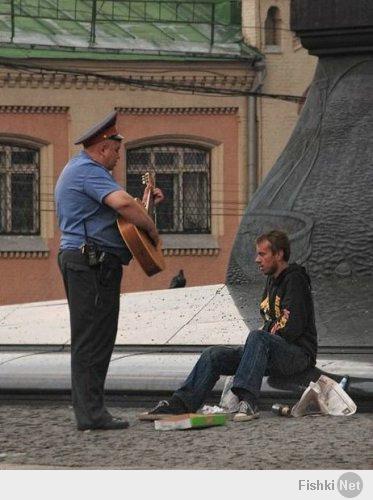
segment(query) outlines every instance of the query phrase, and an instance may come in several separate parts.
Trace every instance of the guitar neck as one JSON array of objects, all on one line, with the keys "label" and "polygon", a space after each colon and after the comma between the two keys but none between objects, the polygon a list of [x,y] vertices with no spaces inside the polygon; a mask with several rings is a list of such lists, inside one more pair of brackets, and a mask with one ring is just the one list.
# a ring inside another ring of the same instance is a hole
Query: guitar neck
[{"label": "guitar neck", "polygon": [[153,191],[155,184],[155,174],[150,172],[146,172],[142,177],[142,182],[147,185],[146,186],[149,190],[145,199],[145,207],[150,217],[155,221],[154,198]]},{"label": "guitar neck", "polygon": [[152,193],[149,193],[145,202],[145,207],[149,215],[153,220],[155,219],[154,200]]}]

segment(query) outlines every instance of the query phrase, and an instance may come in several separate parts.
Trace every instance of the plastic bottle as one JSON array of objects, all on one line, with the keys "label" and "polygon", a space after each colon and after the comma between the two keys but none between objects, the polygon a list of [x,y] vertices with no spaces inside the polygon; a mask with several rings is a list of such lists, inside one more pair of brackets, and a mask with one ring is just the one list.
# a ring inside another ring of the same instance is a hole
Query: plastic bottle
[{"label": "plastic bottle", "polygon": [[339,383],[340,387],[345,390],[346,387],[348,382],[349,377],[348,376],[344,376],[340,382]]}]

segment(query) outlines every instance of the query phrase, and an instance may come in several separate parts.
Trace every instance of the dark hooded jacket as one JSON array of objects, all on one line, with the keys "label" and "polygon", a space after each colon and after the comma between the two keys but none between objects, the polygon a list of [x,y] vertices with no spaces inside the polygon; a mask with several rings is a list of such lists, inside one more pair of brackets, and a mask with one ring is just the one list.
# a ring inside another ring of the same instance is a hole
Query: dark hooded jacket
[{"label": "dark hooded jacket", "polygon": [[317,349],[317,333],[315,324],[314,309],[313,301],[311,291],[310,279],[304,267],[297,264],[291,264],[276,278],[272,277],[268,277],[260,307],[260,312],[264,320],[263,330],[279,335],[289,342],[300,346],[305,352],[309,354],[313,365],[316,361]]}]

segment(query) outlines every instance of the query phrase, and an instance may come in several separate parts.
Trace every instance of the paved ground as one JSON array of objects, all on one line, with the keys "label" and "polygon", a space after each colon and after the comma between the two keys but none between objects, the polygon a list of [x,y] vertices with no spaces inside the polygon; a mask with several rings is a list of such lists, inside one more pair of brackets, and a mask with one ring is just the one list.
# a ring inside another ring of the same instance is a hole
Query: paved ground
[{"label": "paved ground", "polygon": [[373,469],[373,449],[372,444],[373,414],[358,414],[351,417],[304,417],[297,420],[274,416],[269,412],[263,412],[260,419],[250,423],[237,423],[229,422],[227,426],[191,431],[155,431],[153,423],[136,421],[136,416],[142,409],[109,408],[114,415],[128,417],[132,426],[122,431],[93,431],[79,432],[75,428],[71,407],[59,403],[23,405],[0,402],[0,469],[26,468],[74,468],[131,469]]}]

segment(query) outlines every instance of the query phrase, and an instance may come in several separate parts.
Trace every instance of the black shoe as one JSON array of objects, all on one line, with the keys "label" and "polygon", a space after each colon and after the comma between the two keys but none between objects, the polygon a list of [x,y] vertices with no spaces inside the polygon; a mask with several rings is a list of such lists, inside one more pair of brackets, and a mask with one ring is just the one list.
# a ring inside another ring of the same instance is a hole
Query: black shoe
[{"label": "black shoe", "polygon": [[155,421],[161,419],[166,418],[173,415],[179,415],[184,414],[189,412],[184,406],[181,401],[171,398],[171,402],[164,400],[160,401],[154,408],[145,413],[143,413],[138,416],[139,420]]},{"label": "black shoe", "polygon": [[175,415],[181,415],[185,414],[190,413],[190,411],[179,397],[174,394],[169,401],[165,400],[160,401],[154,408],[145,413],[140,414],[138,417],[141,420],[156,421],[154,420],[163,419]]},{"label": "black shoe", "polygon": [[186,410],[182,405],[178,406],[174,405],[170,402],[166,400],[162,400],[151,410],[147,414],[154,415],[177,415],[186,413]]},{"label": "black shoe", "polygon": [[129,423],[128,421],[117,418],[112,417],[112,418],[101,423],[87,426],[78,426],[78,430],[84,431],[87,430],[114,430],[125,429],[129,427]]}]

